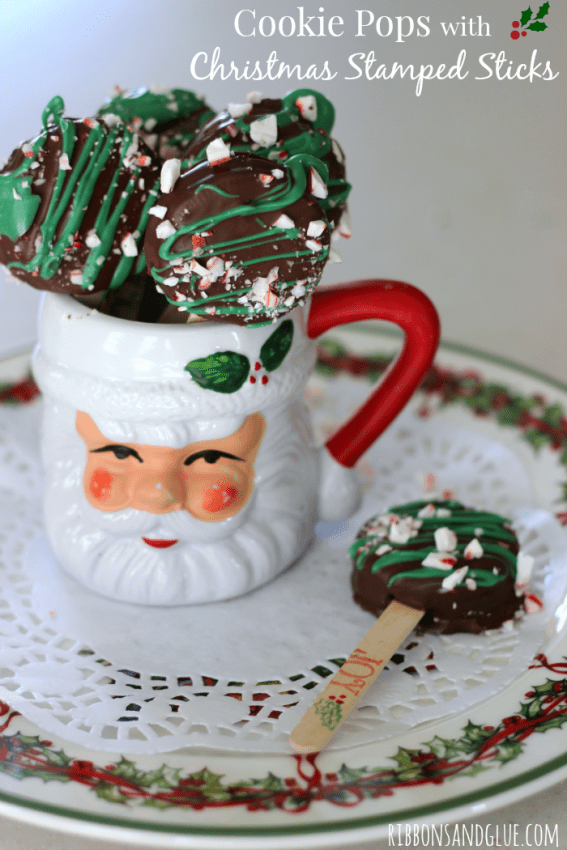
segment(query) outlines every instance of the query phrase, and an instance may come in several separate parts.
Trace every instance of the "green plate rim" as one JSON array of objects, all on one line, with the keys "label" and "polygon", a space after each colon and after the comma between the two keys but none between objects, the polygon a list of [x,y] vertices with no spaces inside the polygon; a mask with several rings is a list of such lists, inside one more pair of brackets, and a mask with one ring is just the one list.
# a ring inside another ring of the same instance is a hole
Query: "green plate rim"
[{"label": "green plate rim", "polygon": [[[200,826],[192,824],[167,824],[155,822],[80,811],[73,808],[40,802],[0,791],[0,800],[15,807],[35,810],[56,816],[128,830],[200,836],[235,837],[270,837],[345,831],[380,826],[393,822],[391,814],[371,815],[344,820],[328,820],[315,823],[270,826],[266,824],[248,827],[228,826]],[[567,751],[561,755],[516,776],[493,784],[478,790],[457,795],[439,802],[406,808],[393,813],[396,823],[430,816],[494,797],[534,781],[567,766]],[[460,343],[442,340],[438,349],[472,356],[489,363],[502,366],[537,379],[567,393],[567,385],[537,370],[513,360]],[[376,328],[366,322],[355,325],[344,325],[340,328],[349,332],[396,338],[400,338],[399,332],[386,327]],[[333,336],[333,330],[326,335]]]}]

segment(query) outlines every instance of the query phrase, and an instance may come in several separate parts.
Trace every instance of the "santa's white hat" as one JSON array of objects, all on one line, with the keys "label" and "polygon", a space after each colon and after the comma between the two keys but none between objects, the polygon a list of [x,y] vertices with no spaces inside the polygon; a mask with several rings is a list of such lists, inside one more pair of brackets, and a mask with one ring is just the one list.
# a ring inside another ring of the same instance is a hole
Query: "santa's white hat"
[{"label": "santa's white hat", "polygon": [[207,419],[228,415],[245,416],[252,412],[264,410],[301,392],[315,362],[315,344],[305,336],[305,308],[297,308],[275,323],[262,327],[254,327],[212,322],[165,325],[136,322],[108,316],[86,307],[65,295],[46,293],[40,317],[39,340],[33,363],[34,375],[43,393],[88,413],[94,418],[121,419],[151,423],[192,418]]}]

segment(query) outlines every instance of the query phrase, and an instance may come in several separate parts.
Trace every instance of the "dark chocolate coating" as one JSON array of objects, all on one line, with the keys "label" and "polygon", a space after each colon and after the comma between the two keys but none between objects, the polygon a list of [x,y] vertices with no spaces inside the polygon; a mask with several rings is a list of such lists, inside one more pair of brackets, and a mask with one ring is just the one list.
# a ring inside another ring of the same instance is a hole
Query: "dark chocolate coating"
[{"label": "dark chocolate coating", "polygon": [[[171,193],[159,195],[155,205],[167,207],[164,219],[151,216],[144,243],[148,268],[171,303],[184,307],[184,311],[214,320],[244,324],[271,321],[303,301],[318,282],[328,255],[330,232],[324,212],[307,187],[302,192],[293,169],[250,154],[237,154],[223,164],[212,166],[207,162],[200,163],[179,177]],[[195,261],[202,269],[216,258],[225,263],[225,271],[213,280],[188,271],[187,263]],[[169,249],[175,256],[168,256],[164,240],[158,236],[158,227],[169,221],[177,231],[187,228],[170,242]],[[259,279],[268,279],[270,292],[265,303],[256,298],[253,288]],[[307,228],[314,220],[325,223],[323,232],[314,240],[307,236]],[[275,223],[283,213],[292,221],[292,228],[278,228]],[[299,157],[295,163],[305,184],[305,167],[297,164]],[[293,291],[297,281],[304,281],[294,295]],[[296,196],[291,204],[285,200]],[[167,283],[173,276],[175,283]]]},{"label": "dark chocolate coating", "polygon": [[[450,524],[451,519],[439,517],[419,529],[418,536],[403,544],[396,544],[383,537],[379,542],[393,546],[394,553],[387,558],[394,559],[396,551],[405,554],[416,550],[416,559],[401,560],[379,567],[380,558],[374,550],[365,555],[360,546],[361,542],[369,539],[370,520],[360,531],[351,549],[354,563],[351,579],[354,600],[364,609],[378,617],[393,600],[425,612],[418,629],[434,633],[451,634],[457,632],[479,633],[486,630],[500,627],[505,621],[514,619],[523,602],[523,595],[516,595],[515,568],[510,569],[510,560],[505,554],[517,555],[519,547],[518,541],[509,526],[503,525],[501,536],[506,538],[491,537],[491,544],[501,551],[488,551],[488,543],[484,540],[486,549],[480,558],[465,559],[463,551],[475,533],[457,533],[457,549],[451,553],[457,560],[448,572],[439,571],[439,576],[426,575],[431,571],[422,566],[425,549],[436,550],[435,542],[427,543],[425,539],[429,534],[433,542],[434,527],[440,528]],[[477,577],[477,587],[471,590],[463,581],[451,590],[443,590],[441,583],[444,577],[466,565]],[[454,518],[459,514],[458,503],[432,502],[437,506],[452,505]],[[486,572],[487,580],[492,581],[496,573],[500,580],[487,586],[482,586],[482,572]],[[478,512],[477,526],[487,525],[485,512]],[[392,513],[403,516],[404,511],[403,506],[390,509]],[[391,581],[395,576],[412,570],[413,575]],[[417,508],[431,504],[424,501]],[[483,534],[478,539],[483,545]]]},{"label": "dark chocolate coating", "polygon": [[[37,289],[70,294],[92,305],[97,302],[97,295],[110,285],[119,286],[140,259],[144,208],[153,202],[150,192],[158,182],[160,165],[155,155],[138,139],[136,156],[129,166],[124,163],[132,135],[124,136],[120,127],[110,131],[101,121],[62,119],[72,145],[68,169],[61,167],[61,157],[64,152],[64,133],[61,124],[52,124],[36,139],[24,146],[30,151],[35,145],[37,153],[26,158],[21,147],[15,150],[0,175],[10,181],[12,173],[24,165],[19,177],[29,180],[32,195],[40,199],[33,221],[26,231],[13,241],[5,232],[0,233],[0,261],[9,267],[11,274]],[[93,263],[88,275],[84,269],[94,249],[86,244],[88,234],[96,231],[103,243],[99,251],[101,262]],[[130,233],[134,234],[139,256],[125,256],[122,240]],[[97,164],[99,155],[111,132],[115,138],[110,154],[104,163]],[[81,154],[94,131],[97,142],[84,162],[79,165]],[[73,215],[77,224],[71,237],[61,238],[67,224]],[[99,214],[107,196],[111,198],[102,223]],[[114,222],[113,215],[119,204],[123,204],[122,212]],[[71,193],[65,198],[67,188],[73,185],[79,167],[80,173]],[[14,212],[4,203],[5,216],[11,216]],[[65,177],[57,190],[57,182],[63,172]],[[46,262],[54,263],[45,275]],[[77,275],[83,274],[83,283],[77,281]],[[60,192],[58,200],[53,197],[56,191]],[[125,202],[125,192],[130,194]]]},{"label": "dark chocolate coating", "polygon": [[106,102],[98,111],[98,115],[115,114],[125,123],[130,123],[149,146],[163,159],[182,158],[185,151],[192,142],[199,128],[215,114],[201,98],[197,97],[192,91],[178,88],[154,90],[142,87],[131,92],[118,90],[117,94]]},{"label": "dark chocolate coating", "polygon": [[[327,129],[318,126],[300,115],[298,109],[293,107],[292,100],[265,98],[251,105],[251,111],[235,120],[228,111],[221,111],[200,128],[192,143],[182,154],[193,164],[205,158],[207,145],[216,138],[222,138],[234,152],[256,152],[262,156],[267,156],[275,162],[284,162],[296,153],[305,152],[319,158],[329,169],[328,196],[321,204],[333,229],[338,225],[346,207],[350,186],[347,182],[344,155],[341,148],[330,136],[331,121],[326,122]],[[271,114],[278,116],[278,137],[276,143],[268,148],[260,148],[251,138],[248,129],[252,122]]]},{"label": "dark chocolate coating", "polygon": [[178,158],[185,159],[185,152],[194,139],[199,129],[213,115],[212,110],[204,104],[191,114],[180,119],[174,119],[157,127],[154,131],[158,136],[155,148],[162,159]]}]

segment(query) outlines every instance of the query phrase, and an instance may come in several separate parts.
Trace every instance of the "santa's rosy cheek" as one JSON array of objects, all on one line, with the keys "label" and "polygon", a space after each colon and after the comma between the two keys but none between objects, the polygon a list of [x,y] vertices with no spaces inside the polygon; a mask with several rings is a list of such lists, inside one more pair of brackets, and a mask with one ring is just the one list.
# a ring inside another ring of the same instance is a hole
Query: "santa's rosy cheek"
[{"label": "santa's rosy cheek", "polygon": [[111,474],[107,471],[102,469],[98,469],[94,471],[89,483],[89,492],[94,498],[100,501],[106,500],[111,496],[113,480]]},{"label": "santa's rosy cheek", "polygon": [[202,506],[205,511],[212,513],[218,512],[227,509],[234,501],[238,496],[238,490],[232,486],[224,486],[221,484],[216,484],[204,492]]}]

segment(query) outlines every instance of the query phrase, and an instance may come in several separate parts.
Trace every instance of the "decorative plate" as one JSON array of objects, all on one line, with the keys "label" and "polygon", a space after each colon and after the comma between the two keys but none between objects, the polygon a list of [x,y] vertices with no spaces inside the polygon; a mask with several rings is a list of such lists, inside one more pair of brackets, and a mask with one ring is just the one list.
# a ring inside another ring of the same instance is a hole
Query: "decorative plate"
[{"label": "decorative plate", "polygon": [[[487,674],[481,699],[451,699],[442,717],[399,719],[379,735],[345,728],[332,749],[310,757],[287,754],[284,749],[269,753],[252,746],[221,749],[215,739],[161,753],[107,752],[95,743],[70,741],[21,716],[8,700],[0,705],[0,809],[14,817],[75,833],[174,847],[182,834],[185,847],[317,847],[386,837],[389,823],[414,819],[447,822],[472,813],[471,806],[481,799],[488,808],[501,805],[512,790],[516,798],[567,777],[567,606],[558,585],[551,597],[530,657],[506,677],[507,657],[499,663],[497,653],[492,652],[492,674]],[[567,388],[545,377],[474,351],[444,344],[433,368],[405,414],[409,437],[401,453],[407,458],[434,434],[443,435],[448,450],[415,471],[414,486],[434,475],[440,486],[454,489],[459,458],[451,453],[465,432],[482,448],[495,448],[510,462],[501,474],[494,453],[471,464],[482,472],[482,464],[494,465],[468,485],[482,498],[510,499],[508,473],[535,517],[547,517],[536,529],[537,548],[551,552],[551,561],[565,557],[567,539],[560,526],[567,523]],[[319,434],[326,433],[368,389],[398,345],[394,337],[362,328],[337,333],[321,347],[318,371],[307,389]],[[23,442],[37,440],[33,382],[26,380],[0,387],[0,400],[13,406]],[[301,661],[294,679],[296,692],[313,696],[332,670],[310,669]],[[397,469],[369,455],[360,465],[361,474],[375,499],[377,478],[387,482]],[[241,699],[242,718],[259,724],[266,698],[256,700]],[[389,679],[395,692],[408,664],[403,651],[390,663]],[[339,552],[352,530],[320,528]],[[15,446],[0,445],[3,462],[9,463]],[[14,627],[5,608],[0,610],[0,619]],[[550,581],[543,567],[541,595]],[[8,509],[3,503],[0,518],[5,522]],[[398,478],[407,475],[402,461]],[[491,494],[482,493],[489,479]],[[215,687],[203,679],[203,690]]]}]

